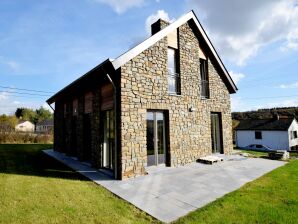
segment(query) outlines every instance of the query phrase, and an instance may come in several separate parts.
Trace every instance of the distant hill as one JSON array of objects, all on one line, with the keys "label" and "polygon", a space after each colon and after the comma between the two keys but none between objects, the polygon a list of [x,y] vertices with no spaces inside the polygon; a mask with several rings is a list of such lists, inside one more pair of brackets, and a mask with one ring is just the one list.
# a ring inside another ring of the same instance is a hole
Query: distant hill
[{"label": "distant hill", "polygon": [[285,118],[289,118],[296,117],[297,120],[298,118],[298,107],[281,107],[279,108],[261,109],[255,110],[257,111],[238,112],[233,112],[232,115],[233,120],[237,120],[256,119],[268,119],[273,118],[275,117],[277,113],[280,117]]}]

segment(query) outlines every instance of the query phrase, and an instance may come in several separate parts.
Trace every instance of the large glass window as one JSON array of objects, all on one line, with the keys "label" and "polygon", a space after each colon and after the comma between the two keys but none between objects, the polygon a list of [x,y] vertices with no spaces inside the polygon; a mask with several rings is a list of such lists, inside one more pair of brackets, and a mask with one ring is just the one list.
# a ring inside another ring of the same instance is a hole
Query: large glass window
[{"label": "large glass window", "polygon": [[200,58],[200,68],[201,84],[201,98],[205,99],[208,98],[209,98],[209,82],[208,71],[208,67],[207,60]]},{"label": "large glass window", "polygon": [[178,54],[178,50],[172,48],[168,48],[168,87],[169,93],[174,94],[180,94],[180,78],[178,70],[178,64],[177,60]]}]

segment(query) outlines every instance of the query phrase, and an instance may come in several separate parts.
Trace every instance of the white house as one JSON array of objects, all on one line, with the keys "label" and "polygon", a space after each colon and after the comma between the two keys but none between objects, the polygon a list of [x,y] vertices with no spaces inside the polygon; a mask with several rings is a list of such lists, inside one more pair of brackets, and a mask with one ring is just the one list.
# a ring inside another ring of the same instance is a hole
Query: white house
[{"label": "white house", "polygon": [[256,120],[252,119],[246,120],[241,120],[236,130],[236,145],[239,147],[245,147],[252,144],[266,145],[273,149],[288,150],[298,150],[298,139],[297,135],[298,131],[298,123],[295,118],[289,119],[291,118],[277,118],[275,119],[262,119]]},{"label": "white house", "polygon": [[52,131],[53,131],[53,125],[54,127],[53,119],[48,119],[50,120],[45,120],[40,122],[36,124],[36,132],[39,132],[48,133]]},{"label": "white house", "polygon": [[19,121],[19,123],[15,126],[15,130],[17,131],[26,132],[34,132],[35,129],[35,125],[29,121]]}]

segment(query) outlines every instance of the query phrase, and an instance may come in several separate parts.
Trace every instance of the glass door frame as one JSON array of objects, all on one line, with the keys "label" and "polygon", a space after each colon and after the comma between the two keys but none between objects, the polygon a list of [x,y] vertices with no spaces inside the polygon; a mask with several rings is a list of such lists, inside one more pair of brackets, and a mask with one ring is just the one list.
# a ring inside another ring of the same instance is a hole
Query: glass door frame
[{"label": "glass door frame", "polygon": [[[223,144],[223,137],[222,120],[222,116],[220,112],[211,112],[210,116],[211,118],[211,139],[212,153],[215,154],[222,154],[224,153]],[[216,129],[215,131],[213,125],[215,115],[217,119],[218,118],[216,125],[215,123]],[[218,151],[218,147],[219,145],[219,149]],[[216,142],[216,147],[215,145]],[[217,139],[214,139],[215,138]]]},{"label": "glass door frame", "polygon": [[[114,131],[115,127],[114,121],[115,123],[115,114],[113,109],[108,110],[102,111],[103,117],[102,115],[103,121],[103,144],[101,156],[102,160],[101,163],[101,167],[109,170],[114,171],[115,167],[115,157],[116,159],[115,152],[115,137],[116,139],[115,130]],[[114,138],[111,138],[111,131],[113,131],[113,134],[112,132]],[[114,117],[110,117],[112,116],[110,115],[114,116]],[[112,122],[111,119],[111,118],[112,118]]]},{"label": "glass door frame", "polygon": [[[165,112],[161,110],[148,110],[147,113],[152,113],[153,117],[153,133],[154,151],[154,164],[152,164],[148,165],[148,157],[147,160],[147,166],[156,166],[166,164],[167,148],[167,142],[166,135],[167,137],[166,128],[166,120],[165,122],[166,117]],[[162,139],[163,145],[163,152],[164,156],[163,161],[162,163],[159,162],[158,139],[158,122],[157,115],[158,113],[162,114],[163,120],[162,118],[163,129],[162,131],[163,135]],[[146,116],[146,121],[148,121],[148,119]],[[147,137],[147,142],[148,140],[148,135]],[[148,141],[147,143],[147,148],[148,146]],[[147,125],[147,129],[148,131],[148,127]]]}]

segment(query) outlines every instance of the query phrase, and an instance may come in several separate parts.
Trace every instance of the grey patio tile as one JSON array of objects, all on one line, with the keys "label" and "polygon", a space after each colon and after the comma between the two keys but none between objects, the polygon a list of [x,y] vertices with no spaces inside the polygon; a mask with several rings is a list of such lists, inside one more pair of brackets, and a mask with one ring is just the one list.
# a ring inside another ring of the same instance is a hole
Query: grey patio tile
[{"label": "grey patio tile", "polygon": [[164,167],[151,167],[148,175],[122,181],[114,180],[95,169],[74,159],[53,151],[54,150],[45,150],[44,152],[60,161],[100,185],[144,211],[156,218],[164,222],[171,222],[197,208],[199,208],[234,190],[276,168],[285,164],[284,162],[252,158],[249,159],[237,156],[223,156],[224,162],[219,163],[212,165],[193,163],[174,168]]}]

